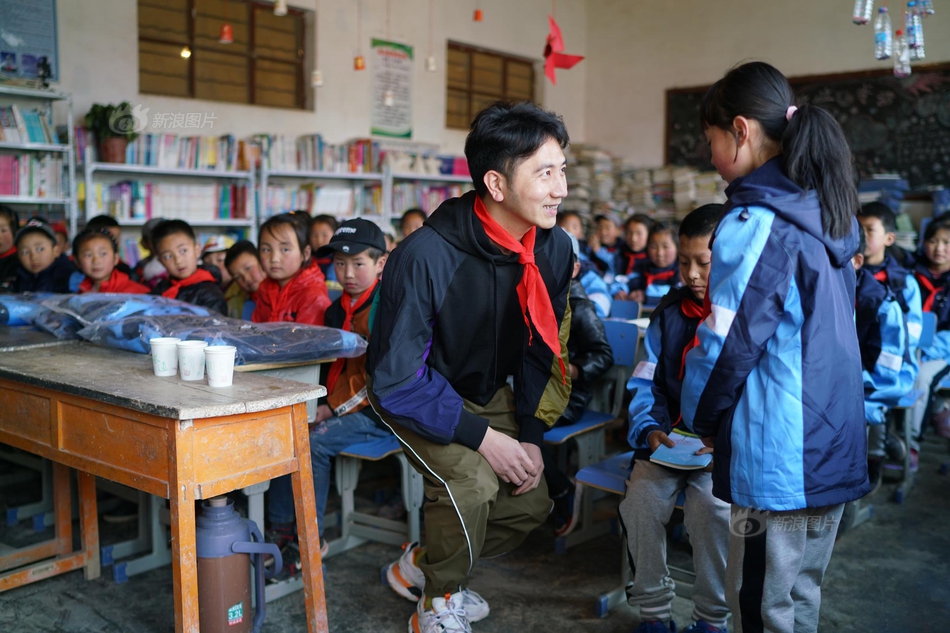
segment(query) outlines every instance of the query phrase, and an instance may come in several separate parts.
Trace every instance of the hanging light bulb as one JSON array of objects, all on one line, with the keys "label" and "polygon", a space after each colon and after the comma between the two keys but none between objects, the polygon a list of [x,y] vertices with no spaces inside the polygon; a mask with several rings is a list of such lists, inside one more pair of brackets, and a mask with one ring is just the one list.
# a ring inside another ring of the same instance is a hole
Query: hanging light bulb
[{"label": "hanging light bulb", "polygon": [[483,13],[481,9],[474,9],[473,21],[478,22],[482,22],[483,20]]},{"label": "hanging light bulb", "polygon": [[383,94],[383,102],[384,106],[389,107],[393,107],[395,102],[394,92],[391,90],[386,90]]},{"label": "hanging light bulb", "polygon": [[324,83],[321,71],[318,69],[311,72],[311,83],[312,87],[322,87]]},{"label": "hanging light bulb", "polygon": [[428,55],[425,60],[425,68],[427,72],[434,72],[437,70],[437,66],[435,57],[432,53],[433,45],[433,0],[429,0],[428,31]]},{"label": "hanging light bulb", "polygon": [[362,43],[361,27],[362,21],[362,0],[358,0],[357,7],[358,11],[357,20],[357,54],[354,58],[354,70],[361,71],[365,69],[365,59],[361,53]]},{"label": "hanging light bulb", "polygon": [[437,72],[437,64],[436,59],[434,55],[431,55],[426,58],[425,63],[425,67],[427,72]]},{"label": "hanging light bulb", "polygon": [[223,23],[220,32],[219,43],[224,44],[229,44],[233,43],[233,30],[232,26],[228,23]]},{"label": "hanging light bulb", "polygon": [[273,15],[278,17],[282,17],[288,15],[288,9],[286,0],[277,0],[273,11]]},{"label": "hanging light bulb", "polygon": [[180,52],[180,56],[185,59],[186,59],[190,58],[192,54],[191,50],[188,46],[184,46],[181,50]]},{"label": "hanging light bulb", "polygon": [[354,59],[354,70],[361,71],[365,69],[365,58],[361,55],[357,55]]}]

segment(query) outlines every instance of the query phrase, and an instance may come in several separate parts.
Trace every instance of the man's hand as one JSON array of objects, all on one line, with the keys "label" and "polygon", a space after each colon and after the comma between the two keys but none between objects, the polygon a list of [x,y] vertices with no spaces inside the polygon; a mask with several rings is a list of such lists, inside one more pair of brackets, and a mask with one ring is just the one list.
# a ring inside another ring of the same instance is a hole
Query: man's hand
[{"label": "man's hand", "polygon": [[534,444],[521,442],[521,445],[531,460],[536,470],[536,474],[531,476],[519,486],[516,490],[511,493],[514,497],[528,492],[534,489],[538,486],[543,475],[543,470],[544,466],[540,448]]},{"label": "man's hand", "polygon": [[317,408],[315,416],[314,423],[319,423],[333,416],[333,413],[329,406],[325,404],[320,404]]},{"label": "man's hand", "polygon": [[579,370],[575,364],[571,363],[569,365],[569,370],[570,376],[572,381],[576,381],[579,376]]},{"label": "man's hand", "polygon": [[660,430],[655,430],[648,435],[647,440],[651,453],[656,451],[661,444],[674,449],[675,444],[666,433]]},{"label": "man's hand", "polygon": [[[539,474],[540,470],[525,450],[520,442],[503,434],[489,427],[477,451],[484,457],[498,477],[505,482],[520,486],[533,477]],[[540,464],[540,451],[538,451],[538,460]]]}]

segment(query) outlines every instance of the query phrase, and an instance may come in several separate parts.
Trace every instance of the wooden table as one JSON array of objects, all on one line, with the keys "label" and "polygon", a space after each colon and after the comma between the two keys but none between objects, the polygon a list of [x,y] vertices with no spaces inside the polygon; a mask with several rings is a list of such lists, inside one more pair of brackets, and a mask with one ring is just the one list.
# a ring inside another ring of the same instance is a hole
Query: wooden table
[{"label": "wooden table", "polygon": [[[149,357],[80,343],[66,346],[34,348],[0,354],[0,441],[55,461],[55,539],[0,558],[0,571],[26,566],[0,575],[0,591],[82,567],[90,580],[100,575],[94,477],[99,476],[170,500],[176,631],[199,631],[195,534],[195,502],[291,473],[297,516],[309,631],[328,631],[304,401],[324,395],[325,389],[274,378],[236,373],[232,388],[213,389],[204,384],[153,376]],[[72,553],[68,467],[78,470],[82,547]]]}]

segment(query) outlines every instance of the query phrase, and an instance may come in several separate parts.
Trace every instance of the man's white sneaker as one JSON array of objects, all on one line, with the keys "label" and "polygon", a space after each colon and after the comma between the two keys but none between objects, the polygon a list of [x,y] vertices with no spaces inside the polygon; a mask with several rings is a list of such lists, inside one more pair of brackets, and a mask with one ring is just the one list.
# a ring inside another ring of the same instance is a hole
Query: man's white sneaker
[{"label": "man's white sneaker", "polygon": [[461,592],[440,598],[431,598],[431,608],[427,609],[424,606],[425,600],[418,600],[416,611],[410,619],[408,626],[408,633],[471,633],[470,623],[462,604],[463,598]]},{"label": "man's white sneaker", "polygon": [[[418,542],[412,542],[403,546],[404,551],[398,560],[389,565],[386,571],[387,584],[399,595],[411,601],[419,601],[423,594],[425,580],[423,572],[415,562],[420,549]],[[487,617],[491,611],[487,602],[476,591],[465,589],[460,592],[462,596],[462,606],[467,614],[468,621],[472,623],[477,622]]]}]

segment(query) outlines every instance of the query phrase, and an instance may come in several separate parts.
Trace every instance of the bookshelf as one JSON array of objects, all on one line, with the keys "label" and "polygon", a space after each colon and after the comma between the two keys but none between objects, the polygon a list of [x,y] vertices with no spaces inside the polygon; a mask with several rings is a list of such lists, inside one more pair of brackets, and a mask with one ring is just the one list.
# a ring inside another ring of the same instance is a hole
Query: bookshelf
[{"label": "bookshelf", "polygon": [[[34,142],[18,140],[0,139],[0,156],[7,167],[11,169],[13,161],[9,157],[14,157],[21,175],[16,182],[1,183],[0,203],[12,205],[29,205],[52,221],[61,219],[66,221],[71,235],[76,233],[78,218],[78,204],[76,194],[76,175],[75,156],[71,150],[74,141],[71,95],[55,91],[0,84],[0,107],[11,108],[15,106],[31,111],[37,107],[41,129],[19,129],[20,138],[29,139],[41,134],[46,142]],[[65,104],[67,123],[67,138],[65,143],[58,142],[53,121],[53,108],[56,103]],[[7,191],[15,187],[18,193],[12,194]],[[21,188],[30,193],[20,193]]]},{"label": "bookshelf", "polygon": [[[85,221],[100,213],[110,214],[110,209],[98,206],[104,199],[120,208],[117,219],[122,226],[131,227],[142,226],[151,216],[184,219],[197,228],[223,227],[246,230],[248,239],[256,243],[258,222],[256,199],[256,175],[254,171],[173,168],[143,165],[95,162],[93,148],[87,147],[84,163],[85,189]],[[233,205],[231,212],[242,206],[246,217],[209,217],[220,213],[221,204]],[[141,206],[118,200],[113,194],[130,196],[130,201],[137,201]],[[176,206],[173,212],[160,211],[162,204]],[[239,188],[243,188],[243,198],[234,198]],[[99,197],[107,185],[108,192]],[[176,205],[175,201],[181,201],[183,205]],[[131,190],[126,192],[114,188]],[[196,212],[195,203],[200,207]]]},{"label": "bookshelf", "polygon": [[[328,213],[342,220],[354,217],[363,217],[380,221],[390,218],[385,204],[386,180],[384,173],[374,172],[337,172],[297,170],[269,170],[266,161],[262,160],[259,175],[259,217],[261,221],[280,213],[304,208],[311,214]],[[366,212],[375,208],[376,212]]]},{"label": "bookshelf", "polygon": [[446,198],[459,196],[473,188],[470,175],[412,173],[394,173],[387,167],[385,173],[386,183],[383,188],[386,196],[385,208],[390,210],[389,219],[398,218],[409,208],[419,207],[429,216]]}]

